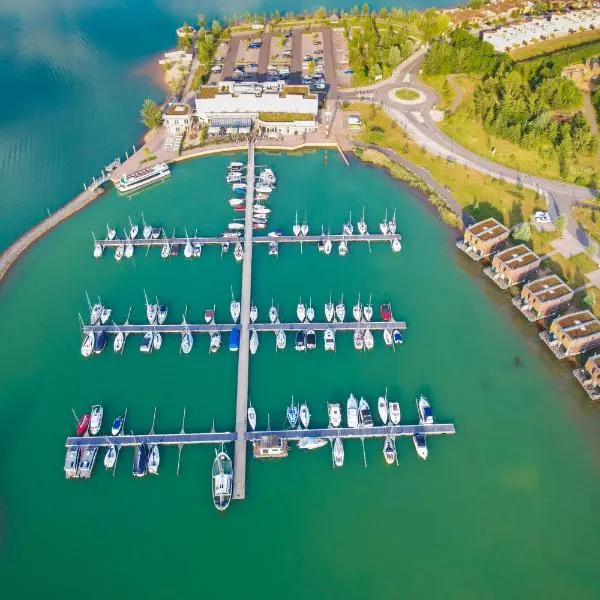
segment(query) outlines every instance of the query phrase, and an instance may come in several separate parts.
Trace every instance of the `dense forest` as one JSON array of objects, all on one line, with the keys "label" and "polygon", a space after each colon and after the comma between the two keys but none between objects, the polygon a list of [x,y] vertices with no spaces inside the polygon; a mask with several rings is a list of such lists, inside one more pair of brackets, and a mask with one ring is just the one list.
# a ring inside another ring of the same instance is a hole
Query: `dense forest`
[{"label": "dense forest", "polygon": [[[491,45],[481,41],[460,28],[453,33],[449,42],[435,42],[424,65],[424,73],[434,75],[446,75],[452,73],[472,73],[483,74],[483,79],[477,87],[473,96],[472,115],[480,120],[486,131],[527,149],[538,149],[549,146],[554,149],[563,176],[567,177],[569,170],[569,160],[577,154],[595,152],[597,142],[583,114],[573,110],[581,105],[582,95],[573,82],[561,77],[561,65],[553,63],[551,58],[528,63],[515,63],[507,55],[496,53]],[[598,92],[595,93],[596,101],[600,100]]]}]

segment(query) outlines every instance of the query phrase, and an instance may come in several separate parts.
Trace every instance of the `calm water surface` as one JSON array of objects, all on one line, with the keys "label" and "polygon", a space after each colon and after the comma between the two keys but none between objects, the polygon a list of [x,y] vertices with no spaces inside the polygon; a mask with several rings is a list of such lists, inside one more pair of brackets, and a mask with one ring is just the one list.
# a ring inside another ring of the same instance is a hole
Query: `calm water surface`
[{"label": "calm water surface", "polygon": [[[373,353],[355,353],[349,335],[338,335],[338,352],[300,355],[291,348],[276,354],[273,336],[263,335],[251,368],[250,393],[261,424],[281,425],[290,396],[309,402],[315,424],[326,424],[326,401],[345,401],[350,390],[374,402],[383,389],[400,402],[405,422],[415,422],[414,396],[421,391],[429,394],[437,419],[456,423],[457,436],[430,440],[430,460],[419,461],[409,440],[398,441],[400,467],[385,467],[379,441],[366,442],[366,469],[360,443],[346,443],[346,465],[334,472],[328,448],[311,454],[293,451],[286,461],[270,463],[249,462],[247,498],[222,515],[213,510],[210,493],[211,448],[189,448],[183,451],[180,477],[176,476],[177,450],[163,450],[160,477],[135,481],[131,475],[131,449],[121,453],[116,478],[105,472],[100,459],[91,482],[64,481],[64,439],[74,428],[71,407],[80,414],[96,401],[104,403],[107,421],[129,408],[128,427],[137,433],[149,430],[154,406],[158,407],[157,431],[178,431],[187,405],[187,430],[233,429],[237,356],[225,350],[209,357],[207,339],[198,337],[189,357],[179,355],[179,340],[172,336],[158,353],[145,357],[138,351],[139,339],[129,338],[124,356],[115,356],[110,347],[99,358],[82,359],[76,313],[86,311],[84,289],[113,307],[115,319],[124,320],[131,304],[133,322],[144,319],[143,290],[169,304],[173,321],[187,308],[189,320],[201,320],[204,308],[216,304],[218,319],[226,321],[231,287],[239,294],[240,265],[208,248],[198,261],[161,260],[157,250],[117,264],[110,254],[97,262],[91,255],[92,229],[99,235],[109,223],[124,228],[130,216],[182,231],[184,225],[203,234],[218,232],[231,217],[223,176],[228,157],[213,157],[177,166],[170,181],[127,200],[111,192],[45,238],[26,256],[0,291],[0,314],[5,342],[0,348],[1,424],[0,500],[3,511],[0,589],[5,597],[67,594],[83,588],[90,599],[208,595],[303,598],[307,584],[320,597],[350,598],[416,596],[455,598],[597,598],[600,588],[596,565],[599,491],[597,425],[565,369],[552,374],[552,361],[533,337],[535,329],[510,316],[505,295],[490,293],[489,282],[473,277],[451,244],[452,235],[407,191],[381,173],[357,164],[348,169],[334,152],[317,152],[299,156],[258,155],[257,163],[273,165],[281,182],[272,200],[273,224],[290,230],[296,209],[319,231],[321,223],[338,232],[350,209],[356,217],[364,206],[373,229],[385,210],[396,209],[405,249],[397,256],[386,246],[352,246],[346,258],[319,255],[315,248],[282,248],[278,260],[268,256],[265,248],[256,248],[252,296],[265,320],[272,297],[287,319],[293,319],[299,296],[312,302],[320,316],[331,289],[334,299],[344,294],[348,308],[358,295],[392,303],[396,315],[409,323],[405,344],[395,353],[387,350],[378,335]],[[90,566],[102,575],[91,586]]]}]

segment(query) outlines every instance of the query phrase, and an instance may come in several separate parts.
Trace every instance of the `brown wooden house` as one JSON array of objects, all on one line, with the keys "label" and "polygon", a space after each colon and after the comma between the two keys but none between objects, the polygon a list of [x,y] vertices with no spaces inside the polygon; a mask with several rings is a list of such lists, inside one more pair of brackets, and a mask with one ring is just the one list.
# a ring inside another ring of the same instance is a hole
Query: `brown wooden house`
[{"label": "brown wooden house", "polygon": [[510,233],[509,229],[493,218],[489,218],[472,225],[467,228],[464,233],[463,239],[457,242],[457,247],[466,253],[474,260],[478,261],[494,252],[496,248],[508,238]]},{"label": "brown wooden house", "polygon": [[575,369],[573,373],[588,394],[589,397],[593,400],[600,400],[600,354],[596,354],[587,360],[583,369]]},{"label": "brown wooden house", "polygon": [[493,258],[491,266],[483,270],[501,289],[506,289],[521,282],[526,279],[536,271],[541,262],[541,258],[522,243],[521,245],[509,248],[498,253]]},{"label": "brown wooden house", "polygon": [[591,350],[600,344],[600,322],[589,310],[585,310],[561,316],[553,321],[549,330],[539,333],[542,339],[559,359],[577,355],[585,351]]},{"label": "brown wooden house", "polygon": [[520,296],[513,299],[513,303],[526,317],[531,322],[553,315],[570,302],[574,294],[573,290],[556,275],[551,275],[542,277],[525,285],[522,290]]}]

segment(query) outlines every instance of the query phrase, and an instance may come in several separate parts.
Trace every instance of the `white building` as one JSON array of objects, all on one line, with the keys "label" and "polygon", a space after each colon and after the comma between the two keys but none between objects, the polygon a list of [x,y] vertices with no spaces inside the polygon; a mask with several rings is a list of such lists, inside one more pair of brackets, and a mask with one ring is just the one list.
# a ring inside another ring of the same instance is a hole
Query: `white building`
[{"label": "white building", "polygon": [[191,54],[182,50],[173,51],[164,53],[164,58],[159,60],[159,64],[163,65],[168,64],[173,64],[177,63],[186,66],[190,66],[192,62],[193,58],[192,52]]},{"label": "white building", "polygon": [[557,14],[553,14],[549,17],[538,18],[491,30],[482,32],[481,39],[492,44],[497,51],[504,52],[514,48],[554,37],[563,37],[575,32],[600,28],[600,10],[594,9],[574,11]]},{"label": "white building", "polygon": [[209,133],[225,133],[247,132],[248,128],[254,126],[264,133],[291,134],[299,134],[315,131],[318,108],[318,96],[310,93],[308,86],[275,86],[274,89],[255,83],[240,84],[232,82],[224,82],[217,87],[206,86],[201,89],[196,99],[196,110],[199,121],[209,124]]},{"label": "white building", "polygon": [[167,130],[171,134],[181,134],[187,130],[191,123],[192,112],[189,105],[181,103],[175,103],[168,107],[163,116],[163,122]]}]

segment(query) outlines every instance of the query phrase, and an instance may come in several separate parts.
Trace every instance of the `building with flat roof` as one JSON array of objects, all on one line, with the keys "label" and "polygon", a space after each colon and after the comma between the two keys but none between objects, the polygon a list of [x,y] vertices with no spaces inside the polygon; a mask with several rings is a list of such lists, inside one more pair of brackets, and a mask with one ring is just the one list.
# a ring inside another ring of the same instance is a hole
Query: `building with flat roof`
[{"label": "building with flat roof", "polygon": [[507,249],[497,253],[492,260],[492,264],[484,269],[484,273],[489,277],[502,289],[506,289],[523,281],[535,272],[541,263],[541,258],[527,247],[524,243]]},{"label": "building with flat roof", "polygon": [[573,374],[580,383],[590,398],[595,401],[600,400],[600,354],[595,354],[587,360],[583,368],[574,369]]},{"label": "building with flat roof", "polygon": [[281,85],[271,86],[250,82],[243,84],[233,82],[223,82],[217,86],[205,86],[199,90],[195,101],[198,120],[209,125],[209,132],[219,128],[236,127],[240,120],[248,122],[263,133],[290,134],[297,134],[315,131],[318,108],[318,96],[310,93],[308,86],[289,86]]},{"label": "building with flat roof", "polygon": [[478,261],[485,257],[489,256],[496,248],[508,238],[510,234],[510,230],[494,218],[489,218],[469,226],[464,232],[463,239],[457,242],[457,247],[469,255],[473,260]]},{"label": "building with flat roof", "polygon": [[577,355],[583,352],[591,350],[600,345],[600,321],[588,310],[565,315],[554,320],[551,325],[549,331],[540,332],[540,337],[548,346],[557,358],[561,359]]},{"label": "building with flat roof", "polygon": [[180,134],[186,131],[189,127],[191,123],[192,113],[190,106],[183,103],[174,103],[167,108],[163,114],[163,123],[170,134]]},{"label": "building with flat roof", "polygon": [[525,285],[522,290],[520,296],[513,298],[512,302],[526,317],[531,323],[553,315],[568,304],[572,299],[574,294],[573,290],[556,275],[551,275],[542,277]]}]

